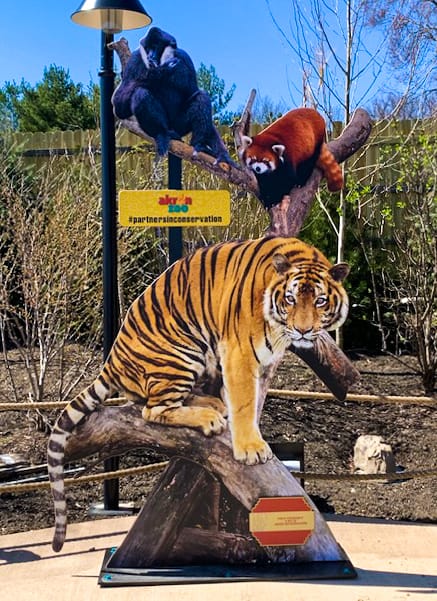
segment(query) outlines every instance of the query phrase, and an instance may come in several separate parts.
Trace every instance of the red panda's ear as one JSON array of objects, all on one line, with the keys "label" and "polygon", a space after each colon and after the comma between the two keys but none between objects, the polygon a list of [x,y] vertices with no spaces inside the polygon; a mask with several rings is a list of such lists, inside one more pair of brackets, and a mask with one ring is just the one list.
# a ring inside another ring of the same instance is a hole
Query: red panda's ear
[{"label": "red panda's ear", "polygon": [[272,148],[273,152],[278,155],[279,158],[282,158],[285,151],[285,146],[280,144],[275,144],[277,145],[273,145]]},{"label": "red panda's ear", "polygon": [[253,140],[251,137],[244,135],[241,137],[241,141],[242,143],[241,148],[244,150],[252,144]]}]

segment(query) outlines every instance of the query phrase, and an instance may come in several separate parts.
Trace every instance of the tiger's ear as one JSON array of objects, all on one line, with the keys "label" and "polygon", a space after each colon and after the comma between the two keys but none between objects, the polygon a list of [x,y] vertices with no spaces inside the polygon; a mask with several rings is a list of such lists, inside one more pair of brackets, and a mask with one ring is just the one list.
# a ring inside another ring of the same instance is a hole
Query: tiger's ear
[{"label": "tiger's ear", "polygon": [[280,253],[276,253],[273,257],[273,264],[278,274],[282,275],[286,273],[291,267],[291,263],[290,262],[286,256]]},{"label": "tiger's ear", "polygon": [[330,268],[328,272],[333,279],[338,282],[341,282],[346,278],[350,271],[350,266],[346,263],[338,263]]}]

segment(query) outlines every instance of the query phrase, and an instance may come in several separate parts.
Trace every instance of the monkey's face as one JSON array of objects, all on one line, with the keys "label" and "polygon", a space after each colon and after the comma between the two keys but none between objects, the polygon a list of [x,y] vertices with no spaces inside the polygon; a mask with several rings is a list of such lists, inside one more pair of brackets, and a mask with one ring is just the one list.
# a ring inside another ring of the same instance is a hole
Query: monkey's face
[{"label": "monkey's face", "polygon": [[144,49],[148,60],[149,66],[154,67],[161,65],[174,57],[174,51],[177,47],[176,39],[171,35],[156,27],[151,28],[146,36],[140,40],[140,44]]}]

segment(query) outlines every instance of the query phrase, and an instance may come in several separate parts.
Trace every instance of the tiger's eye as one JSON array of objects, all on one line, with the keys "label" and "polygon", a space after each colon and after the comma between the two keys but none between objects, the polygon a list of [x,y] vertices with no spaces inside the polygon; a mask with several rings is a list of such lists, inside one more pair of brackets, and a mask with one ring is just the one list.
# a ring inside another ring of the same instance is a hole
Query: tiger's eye
[{"label": "tiger's eye", "polygon": [[294,296],[290,293],[288,291],[285,295],[285,301],[290,305],[295,305],[295,301]]},{"label": "tiger's eye", "polygon": [[319,296],[315,301],[315,306],[318,308],[320,308],[326,305],[328,301],[328,300],[326,296]]}]

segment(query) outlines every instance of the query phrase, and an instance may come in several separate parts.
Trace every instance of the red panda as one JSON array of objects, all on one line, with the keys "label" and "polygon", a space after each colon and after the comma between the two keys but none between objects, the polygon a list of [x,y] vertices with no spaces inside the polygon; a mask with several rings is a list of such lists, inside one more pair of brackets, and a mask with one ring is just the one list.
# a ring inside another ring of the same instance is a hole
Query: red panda
[{"label": "red panda", "polygon": [[301,108],[290,111],[253,137],[243,136],[240,151],[240,157],[246,166],[252,170],[257,178],[260,189],[260,196],[266,208],[281,202],[283,196],[288,193],[294,187],[303,185],[307,180],[316,166],[321,169],[327,181],[328,189],[333,192],[341,189],[343,185],[342,170],[325,143],[325,120],[316,110],[308,108]]}]

